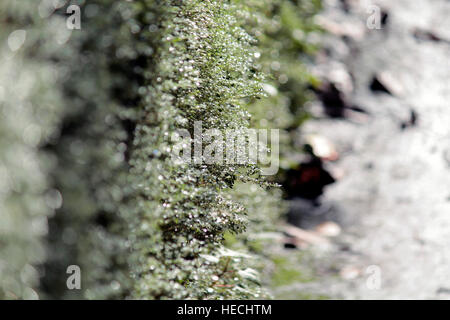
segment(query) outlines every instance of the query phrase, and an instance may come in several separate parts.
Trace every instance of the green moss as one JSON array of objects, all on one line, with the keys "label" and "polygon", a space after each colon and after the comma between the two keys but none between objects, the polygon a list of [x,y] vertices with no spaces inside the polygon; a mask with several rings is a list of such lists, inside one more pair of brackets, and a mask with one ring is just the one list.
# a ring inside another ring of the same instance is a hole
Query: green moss
[{"label": "green moss", "polygon": [[272,283],[274,287],[286,285],[291,284],[297,282],[310,282],[314,280],[314,276],[307,269],[302,267],[302,262],[301,255],[298,254],[293,257],[287,257],[279,256],[272,259],[275,265],[275,269],[272,276]]},{"label": "green moss", "polygon": [[252,115],[252,126],[264,128],[280,128],[280,165],[282,169],[287,169],[295,164],[295,155],[298,151],[298,147],[295,142],[296,131],[309,117],[303,105],[314,97],[307,87],[317,85],[317,80],[310,74],[306,65],[318,48],[311,35],[322,31],[314,22],[314,16],[321,7],[321,1],[259,0],[252,0],[247,2],[252,11],[256,12],[253,19],[249,19],[248,29],[258,40],[261,55],[258,61],[260,70],[267,75],[267,80],[263,87],[267,94],[267,98],[253,101],[247,108]]},{"label": "green moss", "polygon": [[[255,269],[261,270],[267,258],[265,234],[276,231],[275,224],[284,207],[280,190],[267,188],[256,166],[176,164],[170,157],[173,144],[167,137],[181,127],[192,132],[195,121],[203,120],[203,128],[246,128],[256,121],[269,120],[272,126],[286,128],[297,124],[308,76],[295,58],[299,50],[310,52],[309,44],[285,39],[294,27],[308,29],[309,21],[299,24],[289,12],[290,1],[212,1],[208,0],[164,1],[142,0],[131,1],[91,0],[80,8],[84,14],[89,6],[91,15],[82,17],[82,30],[66,33],[64,6],[47,17],[37,15],[39,3],[7,0],[0,3],[0,58],[7,63],[1,65],[0,91],[0,171],[2,187],[0,193],[1,222],[0,227],[0,298],[51,298],[226,299],[259,298],[268,296]],[[82,290],[66,290],[66,268],[73,264],[81,266]],[[6,46],[12,31],[25,29],[28,36],[22,49],[12,57]],[[280,50],[282,70],[273,72],[269,69],[272,50]],[[267,81],[281,94],[262,100]],[[286,75],[294,81],[282,84],[279,77],[290,70],[294,73]],[[282,112],[269,111],[276,103]]]}]

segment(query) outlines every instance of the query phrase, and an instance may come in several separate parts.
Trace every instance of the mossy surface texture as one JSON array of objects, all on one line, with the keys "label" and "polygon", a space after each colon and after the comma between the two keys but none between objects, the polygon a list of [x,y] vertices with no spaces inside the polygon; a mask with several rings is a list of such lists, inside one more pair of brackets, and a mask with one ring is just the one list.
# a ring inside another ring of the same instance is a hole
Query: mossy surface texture
[{"label": "mossy surface texture", "polygon": [[[280,190],[273,188],[262,178],[257,165],[175,163],[171,156],[173,143],[170,138],[178,128],[192,132],[195,121],[202,121],[203,128],[243,130],[266,119],[268,128],[289,128],[301,122],[306,83],[311,82],[297,57],[312,49],[299,37],[276,41],[285,32],[292,33],[291,29],[309,31],[309,18],[292,15],[291,11],[309,5],[311,13],[317,8],[308,1],[211,1],[207,0],[163,1],[149,0],[119,1],[99,0],[81,1],[81,31],[66,28],[66,5],[48,10],[51,1],[25,1],[1,0],[0,6],[0,298],[180,299],[248,299],[269,297],[258,272],[264,265],[264,238],[257,235],[277,230],[274,226],[283,209]],[[80,290],[69,290],[66,285],[68,265],[79,265],[82,278]],[[25,40],[20,49],[12,50],[8,39],[24,36]],[[274,50],[278,50],[281,69],[270,68]],[[269,85],[281,93],[268,95]]]}]

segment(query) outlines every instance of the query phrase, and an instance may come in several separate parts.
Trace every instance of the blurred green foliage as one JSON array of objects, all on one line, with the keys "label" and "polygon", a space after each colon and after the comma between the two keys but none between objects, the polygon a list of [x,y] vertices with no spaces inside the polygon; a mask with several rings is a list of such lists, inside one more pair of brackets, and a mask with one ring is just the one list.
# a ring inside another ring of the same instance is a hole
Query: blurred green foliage
[{"label": "blurred green foliage", "polygon": [[308,87],[317,85],[318,80],[309,73],[306,66],[318,48],[317,37],[322,31],[314,22],[315,15],[321,8],[321,1],[317,0],[248,0],[248,5],[251,11],[256,13],[249,19],[247,30],[258,39],[260,54],[257,67],[266,75],[267,81],[263,84],[263,88],[267,94],[267,98],[254,101],[249,106],[249,111],[252,115],[252,127],[280,129],[280,165],[282,169],[287,169],[297,164],[294,154],[298,154],[299,145],[295,143],[296,131],[309,116],[304,107],[305,102],[313,99],[313,94]]},{"label": "blurred green foliage", "polygon": [[[175,164],[170,156],[173,145],[169,138],[176,129],[183,128],[192,131],[194,121],[202,120],[203,128],[242,129],[252,125],[287,129],[297,126],[304,117],[301,107],[305,100],[305,88],[312,80],[298,59],[314,49],[302,36],[313,30],[311,18],[317,7],[314,1],[273,0],[269,1],[154,0],[120,1],[101,0],[81,1],[82,30],[67,30],[64,2],[2,0],[0,6],[0,298],[42,298],[235,299],[268,297],[257,271],[264,266],[264,248],[283,208],[280,190],[267,187],[256,166]],[[82,275],[82,290],[67,290],[68,265],[80,265]],[[61,3],[62,7],[52,8],[53,3]]]}]

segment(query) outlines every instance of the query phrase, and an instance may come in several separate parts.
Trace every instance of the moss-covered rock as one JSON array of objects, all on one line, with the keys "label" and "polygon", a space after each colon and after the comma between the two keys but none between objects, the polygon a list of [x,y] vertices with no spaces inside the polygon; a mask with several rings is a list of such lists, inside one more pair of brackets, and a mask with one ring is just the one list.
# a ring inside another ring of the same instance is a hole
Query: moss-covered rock
[{"label": "moss-covered rock", "polygon": [[[6,0],[0,3],[0,59],[7,62],[0,65],[0,209],[0,298],[43,298],[234,299],[267,297],[256,270],[261,267],[261,244],[257,234],[275,230],[273,226],[282,209],[280,191],[267,189],[256,165],[176,163],[171,156],[174,143],[170,138],[179,128],[192,132],[195,121],[202,121],[203,128],[243,130],[252,124],[251,112],[260,120],[267,119],[276,127],[286,128],[298,122],[289,118],[289,112],[296,115],[308,76],[287,73],[295,64],[296,53],[309,49],[284,38],[295,18],[289,16],[291,1],[264,1],[267,7],[254,1],[170,0],[164,1],[148,0],[126,1],[94,0],[81,4],[81,30],[68,30],[66,24],[68,3],[47,1],[25,2]],[[82,290],[67,290],[68,265],[81,266]],[[282,69],[268,72],[273,50],[280,51]],[[267,94],[269,82],[281,94],[275,98],[256,100]],[[272,102],[280,104],[284,115],[279,120],[269,106]],[[225,247],[224,238],[236,240],[233,246]],[[286,72],[287,82],[282,79],[280,72]],[[274,76],[277,80],[267,80],[264,75]],[[294,98],[287,94],[299,89]],[[307,29],[302,24],[294,28]]]}]

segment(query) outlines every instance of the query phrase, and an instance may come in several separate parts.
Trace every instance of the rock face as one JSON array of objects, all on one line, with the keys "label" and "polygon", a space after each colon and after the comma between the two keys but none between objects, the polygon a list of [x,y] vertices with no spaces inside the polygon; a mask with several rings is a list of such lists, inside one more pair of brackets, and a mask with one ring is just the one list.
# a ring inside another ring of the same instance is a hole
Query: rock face
[{"label": "rock face", "polygon": [[[323,55],[319,55],[315,71],[323,80],[333,83],[351,107],[339,117],[330,118],[325,110],[321,119],[308,122],[303,129],[303,134],[319,133],[332,141],[341,156],[334,165],[345,173],[340,180],[326,188],[320,202],[332,209],[324,210],[324,220],[333,217],[343,228],[336,247],[318,262],[318,271],[322,273],[316,283],[293,285],[288,289],[308,290],[338,298],[381,299],[450,299],[450,44],[450,2],[444,0],[390,1],[349,1],[325,1],[325,9],[319,21],[330,33],[326,35]],[[373,5],[380,7],[381,21],[380,29],[368,29],[366,22],[372,12],[367,11]],[[340,272],[341,278],[331,277]]]}]

